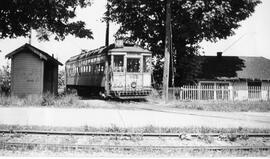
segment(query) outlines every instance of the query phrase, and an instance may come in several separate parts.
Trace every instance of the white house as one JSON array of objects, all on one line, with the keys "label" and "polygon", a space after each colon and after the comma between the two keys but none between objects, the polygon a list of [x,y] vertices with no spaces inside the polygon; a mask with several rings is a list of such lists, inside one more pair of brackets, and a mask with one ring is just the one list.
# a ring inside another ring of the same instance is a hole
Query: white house
[{"label": "white house", "polygon": [[[198,80],[198,87],[207,89],[213,89],[217,91],[212,91],[212,98],[218,99],[222,98],[222,99],[226,98],[234,100],[245,100],[249,99],[260,100],[270,100],[270,60],[266,58],[262,57],[249,57],[243,56],[239,57],[235,56],[222,56],[222,52],[218,52],[217,56],[202,56],[202,72],[197,80]],[[206,92],[201,94],[202,98],[205,96],[209,96],[209,92]]]}]

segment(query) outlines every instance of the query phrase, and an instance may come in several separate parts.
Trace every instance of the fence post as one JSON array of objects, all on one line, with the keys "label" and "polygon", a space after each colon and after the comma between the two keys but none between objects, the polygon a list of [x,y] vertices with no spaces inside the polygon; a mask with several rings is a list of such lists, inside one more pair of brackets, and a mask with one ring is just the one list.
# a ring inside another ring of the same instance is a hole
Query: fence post
[{"label": "fence post", "polygon": [[229,94],[230,100],[234,100],[233,89],[233,87],[231,86],[228,87],[229,91]]},{"label": "fence post", "polygon": [[201,90],[200,83],[197,87],[198,95],[197,93],[198,99],[199,101],[201,99],[200,94]]},{"label": "fence post", "polygon": [[216,82],[214,85],[214,100],[217,100],[217,93]]},{"label": "fence post", "polygon": [[224,96],[224,86],[221,86],[221,99],[224,100],[225,99]]},{"label": "fence post", "polygon": [[182,92],[183,88],[182,90],[183,87],[180,87],[179,97],[181,101],[182,99],[183,101],[182,94],[183,90]]},{"label": "fence post", "polygon": [[267,101],[269,101],[270,99],[270,86],[268,87],[267,88]]}]

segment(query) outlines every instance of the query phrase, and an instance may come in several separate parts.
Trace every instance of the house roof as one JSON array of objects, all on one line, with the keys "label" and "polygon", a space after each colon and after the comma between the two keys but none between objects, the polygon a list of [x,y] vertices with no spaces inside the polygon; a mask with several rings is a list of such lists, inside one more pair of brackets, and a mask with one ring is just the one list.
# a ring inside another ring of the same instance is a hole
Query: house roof
[{"label": "house roof", "polygon": [[201,79],[218,79],[231,80],[235,79],[262,80],[270,80],[270,60],[266,58],[262,57],[255,57],[239,56],[241,57],[235,56],[202,56],[202,72],[199,77]]},{"label": "house roof", "polygon": [[106,54],[104,53],[111,52],[134,52],[147,53],[151,53],[151,52],[138,46],[130,44],[124,44],[124,46],[122,47],[115,47],[115,44],[112,44],[107,47],[103,46],[99,48],[92,50],[88,51],[82,50],[81,54],[73,56],[74,57],[69,58],[67,62],[68,62],[72,61],[86,58],[90,56],[99,55]]},{"label": "house roof", "polygon": [[257,79],[266,80],[270,80],[270,59],[269,59],[262,57],[250,57],[242,56],[244,57],[239,57],[244,60],[245,67],[241,71],[237,71],[237,77],[245,79]]},{"label": "house roof", "polygon": [[62,65],[60,66],[64,65],[61,63],[53,57],[51,56],[47,53],[31,45],[26,43],[26,44],[23,45],[10,53],[5,56],[5,58],[13,58],[13,56],[17,54],[23,52],[21,51],[29,50],[34,54],[38,56],[42,59],[46,61],[50,62],[57,65]]}]

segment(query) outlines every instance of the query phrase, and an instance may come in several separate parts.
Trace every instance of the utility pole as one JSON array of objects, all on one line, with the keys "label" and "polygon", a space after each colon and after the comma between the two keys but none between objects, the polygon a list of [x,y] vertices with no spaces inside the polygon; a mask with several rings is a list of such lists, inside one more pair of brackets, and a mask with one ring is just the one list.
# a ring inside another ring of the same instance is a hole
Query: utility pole
[{"label": "utility pole", "polygon": [[108,59],[109,61],[108,55],[109,39],[109,4],[107,0],[107,7],[106,5],[107,10],[106,17],[106,31],[105,40],[105,44],[107,51],[105,54],[106,54],[105,57],[105,95],[108,96],[110,92],[109,89],[109,71],[110,73],[109,68],[109,63]]},{"label": "utility pole", "polygon": [[107,2],[107,6],[105,7],[107,7],[106,20],[106,34],[105,37],[106,35],[105,40],[105,46],[108,47],[109,45],[109,5]]},{"label": "utility pole", "polygon": [[166,22],[165,26],[166,28],[165,45],[164,62],[163,80],[163,99],[164,97],[166,104],[168,101],[168,97],[169,79],[169,75],[170,61],[171,43],[171,9],[171,0],[167,0],[166,5]]}]

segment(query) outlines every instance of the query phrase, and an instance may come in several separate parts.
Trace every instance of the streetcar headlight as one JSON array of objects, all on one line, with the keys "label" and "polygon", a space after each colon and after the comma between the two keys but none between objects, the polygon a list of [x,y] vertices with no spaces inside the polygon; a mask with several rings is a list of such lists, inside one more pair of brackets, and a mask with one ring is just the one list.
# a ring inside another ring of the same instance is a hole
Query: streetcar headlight
[{"label": "streetcar headlight", "polygon": [[132,88],[136,88],[136,84],[137,86],[136,82],[132,82],[131,85]]}]

